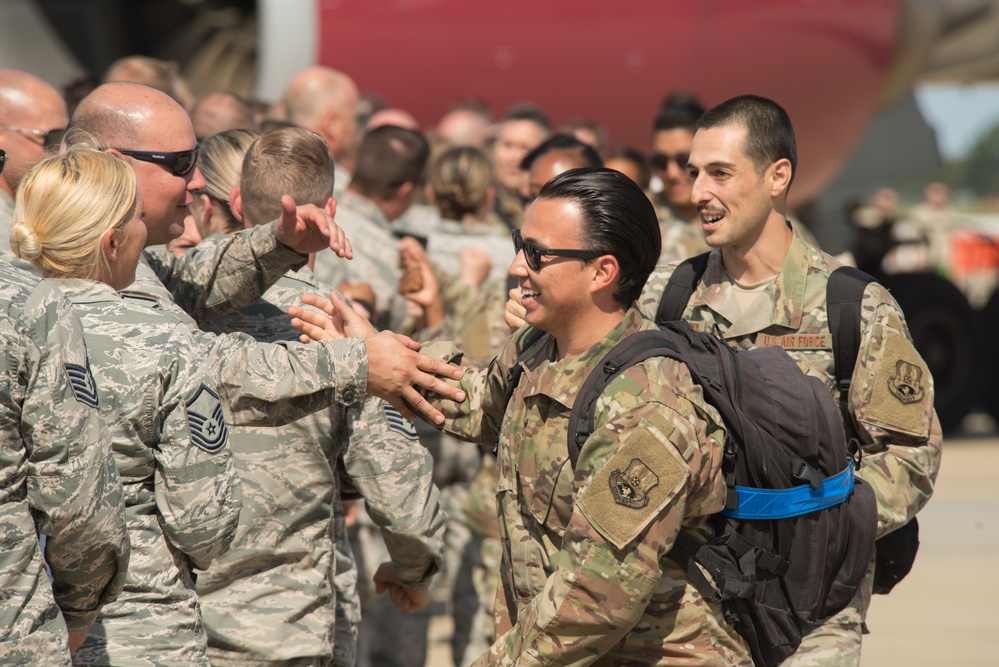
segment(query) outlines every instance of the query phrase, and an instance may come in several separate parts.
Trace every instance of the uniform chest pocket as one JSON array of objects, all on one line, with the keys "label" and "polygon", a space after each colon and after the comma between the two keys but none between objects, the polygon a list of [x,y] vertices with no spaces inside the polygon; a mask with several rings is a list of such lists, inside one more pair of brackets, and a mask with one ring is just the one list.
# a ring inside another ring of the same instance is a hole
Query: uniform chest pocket
[{"label": "uniform chest pocket", "polygon": [[524,397],[519,422],[519,434],[516,440],[514,462],[518,489],[521,497],[521,510],[535,521],[560,534],[567,524],[571,509],[571,498],[573,471],[568,459],[566,435],[569,413],[569,408],[542,393]]}]

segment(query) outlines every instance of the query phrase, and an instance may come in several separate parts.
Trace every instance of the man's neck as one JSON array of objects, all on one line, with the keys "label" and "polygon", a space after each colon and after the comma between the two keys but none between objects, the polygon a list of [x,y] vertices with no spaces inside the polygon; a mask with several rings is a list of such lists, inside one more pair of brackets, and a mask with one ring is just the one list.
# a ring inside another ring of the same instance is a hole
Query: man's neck
[{"label": "man's neck", "polygon": [[592,347],[618,326],[627,312],[626,308],[619,306],[606,311],[595,307],[589,312],[574,319],[572,329],[555,336],[558,358],[563,359],[578,356]]},{"label": "man's neck", "polygon": [[793,233],[783,214],[775,211],[771,215],[755,239],[750,239],[743,247],[735,246],[722,247],[721,252],[723,265],[727,273],[736,281],[745,284],[756,284],[767,280],[777,275],[782,267],[793,239]]},{"label": "man's neck", "polygon": [[374,199],[354,188],[349,186],[347,191],[360,198],[371,203],[380,211],[385,219],[390,225],[399,215],[393,208],[390,202],[384,202]]}]

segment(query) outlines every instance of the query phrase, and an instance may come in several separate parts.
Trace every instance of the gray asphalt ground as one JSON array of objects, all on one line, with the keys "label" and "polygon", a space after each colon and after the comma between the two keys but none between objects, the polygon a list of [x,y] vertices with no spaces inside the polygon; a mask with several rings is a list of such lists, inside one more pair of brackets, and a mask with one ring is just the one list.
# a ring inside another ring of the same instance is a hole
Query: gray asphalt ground
[{"label": "gray asphalt ground", "polygon": [[[869,634],[864,639],[862,667],[999,667],[999,431],[992,430],[986,435],[962,435],[945,439],[944,457],[934,496],[919,515],[921,548],[912,571],[888,596],[875,596],[868,615]],[[431,625],[431,646],[426,667],[451,667],[448,640],[451,620],[439,615]]]}]

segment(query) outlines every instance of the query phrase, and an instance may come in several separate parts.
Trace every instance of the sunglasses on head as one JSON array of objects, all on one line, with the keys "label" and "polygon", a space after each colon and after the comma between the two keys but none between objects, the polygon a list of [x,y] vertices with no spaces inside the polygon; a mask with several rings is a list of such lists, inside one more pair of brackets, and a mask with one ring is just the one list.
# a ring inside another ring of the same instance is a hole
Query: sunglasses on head
[{"label": "sunglasses on head", "polygon": [[568,249],[545,249],[531,241],[523,239],[520,230],[513,230],[512,235],[516,255],[523,250],[527,266],[534,271],[540,271],[542,266],[541,261],[542,256],[556,256],[587,260],[591,260],[609,253],[598,250]]},{"label": "sunglasses on head", "polygon": [[41,145],[50,151],[55,151],[59,149],[63,138],[67,132],[67,128],[57,128],[46,131],[2,125],[0,125],[0,129],[15,132],[32,136],[41,140]]},{"label": "sunglasses on head", "polygon": [[674,162],[680,169],[684,169],[688,163],[689,157],[689,152],[684,152],[673,155],[662,153],[655,153],[650,156],[650,163],[656,170],[666,170],[670,161]]},{"label": "sunglasses on head", "polygon": [[180,176],[188,174],[196,165],[200,149],[200,142],[191,150],[174,152],[129,150],[123,149],[114,149],[123,154],[138,160],[167,166],[176,175]]}]

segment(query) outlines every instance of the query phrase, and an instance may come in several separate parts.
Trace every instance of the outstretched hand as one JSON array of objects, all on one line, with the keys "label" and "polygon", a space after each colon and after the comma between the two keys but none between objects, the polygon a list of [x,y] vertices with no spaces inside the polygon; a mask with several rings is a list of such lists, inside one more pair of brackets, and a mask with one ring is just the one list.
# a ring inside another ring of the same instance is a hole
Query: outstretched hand
[{"label": "outstretched hand", "polygon": [[324,209],[311,204],[296,206],[294,199],[288,195],[284,195],[281,200],[282,208],[282,215],[277,224],[276,233],[277,240],[286,246],[302,254],[318,252],[328,247],[339,256],[348,259],[352,258],[352,247],[344,232],[334,221],[337,202],[331,197]]},{"label": "outstretched hand", "polygon": [[323,312],[293,306],[288,311],[293,318],[291,325],[303,332],[303,342],[329,340],[347,337],[359,337],[364,339],[368,354],[368,376],[367,393],[387,401],[408,419],[415,419],[419,414],[432,423],[440,425],[444,422],[444,415],[426,400],[416,387],[419,387],[459,403],[465,400],[465,391],[444,382],[441,377],[457,380],[462,377],[463,371],[434,357],[419,353],[420,344],[406,336],[387,331],[378,332],[362,317],[352,309],[333,291],[328,299],[315,295],[303,295],[303,302]]}]

